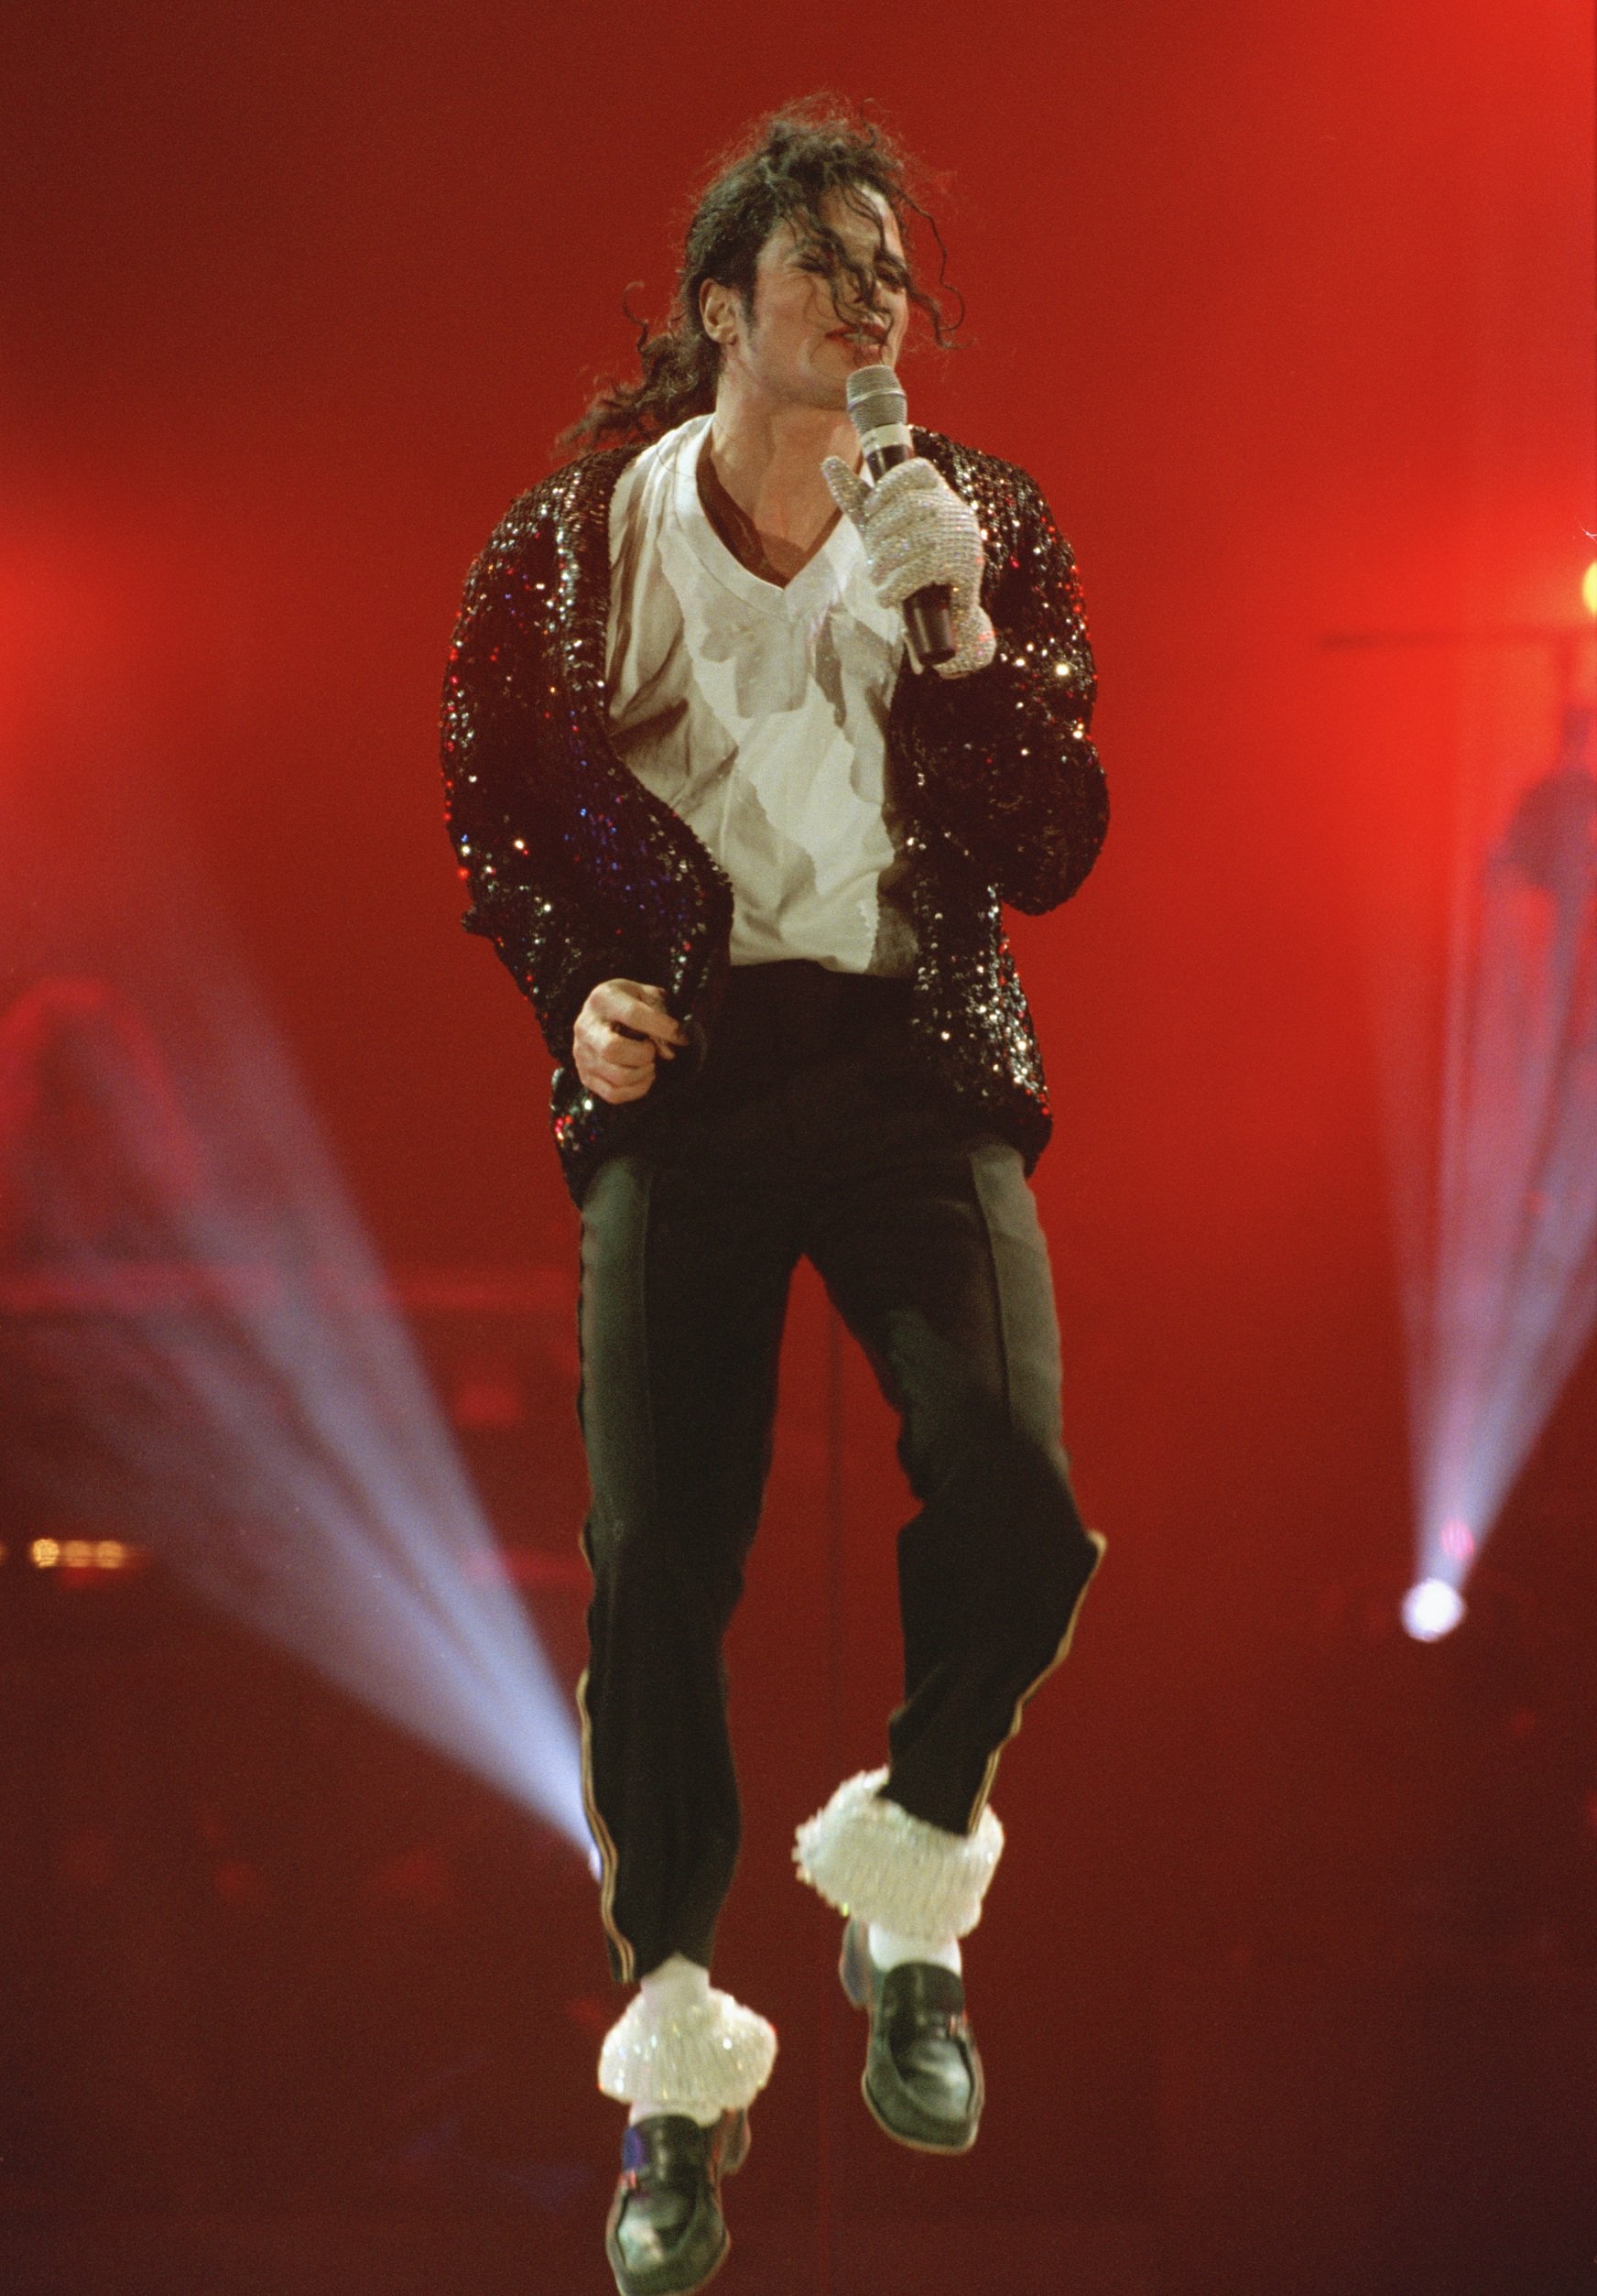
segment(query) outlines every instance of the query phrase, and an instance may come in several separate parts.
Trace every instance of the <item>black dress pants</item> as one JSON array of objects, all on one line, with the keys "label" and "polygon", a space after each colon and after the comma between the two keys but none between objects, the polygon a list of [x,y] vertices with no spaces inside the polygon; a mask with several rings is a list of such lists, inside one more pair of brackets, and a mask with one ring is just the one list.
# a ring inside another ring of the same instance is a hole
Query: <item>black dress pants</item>
[{"label": "black dress pants", "polygon": [[1081,1526],[1059,1435],[1059,1350],[1047,1251],[1018,1150],[963,1115],[919,1061],[907,1028],[907,985],[787,963],[736,970],[708,1058],[699,1075],[657,1083],[628,1143],[597,1169],[582,1201],[581,1413],[592,1493],[583,1540],[594,1580],[588,1667],[580,1692],[588,1804],[603,1860],[603,1907],[614,1974],[631,1981],[676,1952],[706,1964],[739,1848],[739,1806],[726,1719],[722,1640],[740,1594],[770,1454],[779,1344],[791,1272],[801,1255],[811,1259],[900,1418],[899,1453],[919,1509],[898,1537],[905,1700],[890,1720],[888,1795],[915,1815],[955,1834],[974,1826],[1023,1703],[1061,1654],[1102,1544]]}]

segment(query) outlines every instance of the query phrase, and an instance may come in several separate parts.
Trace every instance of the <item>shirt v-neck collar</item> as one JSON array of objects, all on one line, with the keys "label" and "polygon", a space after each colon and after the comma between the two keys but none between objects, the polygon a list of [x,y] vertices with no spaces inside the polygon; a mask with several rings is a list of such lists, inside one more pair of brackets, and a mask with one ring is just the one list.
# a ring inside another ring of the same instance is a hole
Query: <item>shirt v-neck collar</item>
[{"label": "shirt v-neck collar", "polygon": [[712,418],[704,415],[685,425],[675,459],[672,490],[672,512],[701,566],[712,579],[745,603],[776,618],[790,619],[807,615],[820,600],[841,593],[853,528],[848,518],[841,517],[824,543],[786,584],[772,583],[746,568],[721,538],[705,511],[698,491],[698,460],[706,443]]}]

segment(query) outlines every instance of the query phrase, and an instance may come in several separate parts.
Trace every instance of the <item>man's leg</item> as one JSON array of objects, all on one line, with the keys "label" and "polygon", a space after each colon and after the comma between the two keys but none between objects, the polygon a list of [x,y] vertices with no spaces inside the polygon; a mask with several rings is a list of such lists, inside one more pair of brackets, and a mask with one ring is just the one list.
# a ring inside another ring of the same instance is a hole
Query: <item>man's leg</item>
[{"label": "man's leg", "polygon": [[726,1725],[722,1646],[757,1520],[768,1455],[777,1353],[791,1259],[773,1202],[700,1159],[617,1156],[597,1172],[583,1202],[581,1417],[593,1497],[584,1540],[594,1579],[588,1670],[581,1687],[585,1788],[603,1867],[603,1908],[614,1974],[640,1988],[603,2046],[600,2085],[632,2109],[607,2247],[624,2291],[687,2290],[700,2285],[726,2250],[718,2181],[738,2164],[747,2137],[741,2116],[770,2073],[776,2038],[766,2022],[708,1985],[715,1923],[736,1863],[738,1800]]},{"label": "man's leg", "polygon": [[581,1411],[592,1497],[583,1540],[595,1582],[582,1702],[591,1800],[606,1874],[604,1916],[615,1975],[632,1981],[677,1953],[706,1964],[738,1850],[738,1801],[725,1718],[721,1643],[742,1589],[744,1562],[756,1526],[768,1456],[777,1353],[790,1266],[760,1215],[732,1189],[641,1156],[617,1156],[599,1170],[583,1202]]},{"label": "man's leg", "polygon": [[[1103,1543],[1081,1524],[1059,1436],[1059,1345],[1046,1250],[1017,1151],[992,1137],[961,1142],[951,1115],[883,1133],[886,1153],[851,1157],[816,1206],[806,1245],[901,1417],[900,1453],[921,1508],[898,1540],[906,1697],[889,1725],[889,1769],[848,1781],[799,1834],[800,1868],[825,1897],[869,1928],[872,1969],[851,1925],[852,1990],[874,1985],[879,2010],[866,2090],[879,2118],[907,2141],[956,2150],[972,2138],[982,2099],[973,2047],[919,2045],[926,2035],[962,2024],[957,1939],[974,1927],[1003,1836],[986,1801],[998,1757],[1031,1692],[1062,1655]],[[896,2020],[902,2041],[898,2081],[885,2050],[885,2028]]]}]

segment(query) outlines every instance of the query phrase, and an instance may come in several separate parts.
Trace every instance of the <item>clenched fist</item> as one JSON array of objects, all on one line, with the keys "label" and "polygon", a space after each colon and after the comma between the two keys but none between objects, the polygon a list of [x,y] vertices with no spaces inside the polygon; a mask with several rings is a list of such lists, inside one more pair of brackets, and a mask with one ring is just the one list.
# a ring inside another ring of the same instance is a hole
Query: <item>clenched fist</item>
[{"label": "clenched fist", "polygon": [[622,1104],[647,1094],[655,1080],[657,1059],[673,1059],[677,1049],[689,1043],[688,1036],[666,1009],[665,992],[657,986],[614,978],[592,989],[579,1014],[573,1031],[573,1061],[583,1087],[608,1104]]}]

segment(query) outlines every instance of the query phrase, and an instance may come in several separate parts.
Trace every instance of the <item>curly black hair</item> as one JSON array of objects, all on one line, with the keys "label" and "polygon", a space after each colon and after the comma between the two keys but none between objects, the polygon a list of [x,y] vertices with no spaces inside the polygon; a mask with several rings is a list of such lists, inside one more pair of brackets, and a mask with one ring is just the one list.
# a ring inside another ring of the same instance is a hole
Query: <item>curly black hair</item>
[{"label": "curly black hair", "polygon": [[946,285],[944,244],[934,220],[914,194],[911,163],[892,138],[866,115],[819,95],[772,114],[722,160],[697,203],[686,233],[675,296],[665,328],[657,332],[640,323],[636,346],[642,372],[637,383],[608,382],[559,443],[579,448],[654,437],[714,405],[721,351],[703,330],[700,289],[710,280],[733,288],[750,310],[759,253],[778,225],[790,223],[825,263],[830,277],[868,309],[876,306],[877,284],[873,269],[851,257],[844,244],[822,219],[827,196],[877,193],[897,221],[908,256],[916,223],[930,235],[939,252],[939,275],[934,293],[918,287],[910,263],[908,299],[926,319],[940,347],[952,341],[942,301],[951,293],[963,316],[962,299]]}]

